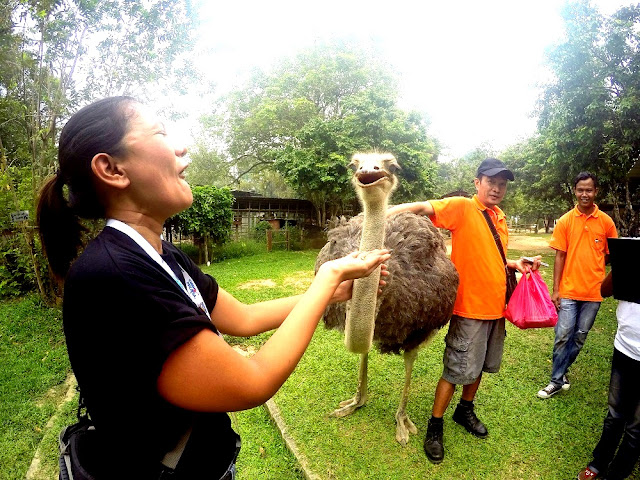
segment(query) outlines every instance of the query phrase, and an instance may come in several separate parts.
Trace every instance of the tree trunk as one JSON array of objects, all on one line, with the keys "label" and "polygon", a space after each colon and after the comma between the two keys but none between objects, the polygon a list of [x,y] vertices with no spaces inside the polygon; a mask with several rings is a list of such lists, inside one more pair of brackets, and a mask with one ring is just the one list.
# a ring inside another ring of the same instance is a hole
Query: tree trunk
[{"label": "tree trunk", "polygon": [[204,262],[205,264],[209,265],[209,254],[208,250],[209,238],[209,233],[205,233],[203,237],[204,241],[204,253],[205,257]]},{"label": "tree trunk", "polygon": [[24,226],[22,228],[25,241],[28,247],[37,284],[40,295],[45,304],[51,306],[51,299],[55,297],[53,293],[46,290],[40,274],[39,264],[33,238],[33,231],[28,229],[28,227]]}]

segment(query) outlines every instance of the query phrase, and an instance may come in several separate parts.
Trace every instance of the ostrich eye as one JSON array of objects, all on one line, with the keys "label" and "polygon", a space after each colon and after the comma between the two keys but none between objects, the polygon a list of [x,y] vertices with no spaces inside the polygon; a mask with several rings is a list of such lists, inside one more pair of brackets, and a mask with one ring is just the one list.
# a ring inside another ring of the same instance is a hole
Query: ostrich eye
[{"label": "ostrich eye", "polygon": [[389,172],[394,174],[401,169],[399,165],[395,159],[390,159],[385,162],[386,164],[386,168]]}]

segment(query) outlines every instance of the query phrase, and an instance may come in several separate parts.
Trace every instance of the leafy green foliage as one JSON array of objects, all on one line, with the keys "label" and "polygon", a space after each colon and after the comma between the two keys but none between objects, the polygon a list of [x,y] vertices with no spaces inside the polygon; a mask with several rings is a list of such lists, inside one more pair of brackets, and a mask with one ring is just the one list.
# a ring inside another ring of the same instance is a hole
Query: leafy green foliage
[{"label": "leafy green foliage", "polygon": [[[91,101],[114,94],[136,95],[142,101],[163,96],[178,85],[182,91],[192,82],[194,76],[183,72],[197,72],[182,53],[193,48],[191,29],[194,23],[189,0],[153,0],[149,2],[64,0],[45,2],[11,1],[0,4],[0,229],[5,231],[5,210],[29,210],[34,220],[36,200],[42,181],[56,170],[56,147],[60,126],[70,112]],[[15,274],[8,267],[0,245],[0,275],[5,289],[24,284],[22,271],[16,275],[22,278],[6,278]],[[37,273],[48,268],[39,263],[40,255],[28,253],[31,264],[30,270],[34,273],[43,298],[53,296],[46,289],[46,275],[41,276]],[[31,246],[26,243],[18,252],[30,252]]]},{"label": "leafy green foliage", "polygon": [[518,225],[533,224],[544,226],[547,233],[555,220],[568,210],[573,207],[574,196],[568,184],[558,184],[556,173],[552,166],[548,165],[544,157],[546,151],[540,141],[540,137],[534,137],[526,141],[507,149],[501,156],[502,160],[515,172],[515,181],[509,186],[509,190],[501,207],[512,217],[516,217]]},{"label": "leafy green foliage", "polygon": [[272,230],[272,227],[270,223],[265,221],[260,221],[254,226],[253,231],[253,235],[256,241],[263,243],[266,242],[265,232],[268,230]]},{"label": "leafy green foliage", "polygon": [[[37,285],[36,268],[40,269],[39,273],[42,278],[48,278],[47,268],[40,250],[37,235],[32,228],[35,218],[35,209],[32,202],[31,189],[31,173],[29,167],[8,166],[4,171],[0,170],[0,298],[19,295],[33,290]],[[29,220],[18,223],[12,223],[11,214],[19,211],[29,211]]]},{"label": "leafy green foliage", "polygon": [[640,47],[640,33],[637,27],[640,21],[640,6],[623,7],[609,18],[603,16],[585,0],[567,4],[563,13],[566,27],[566,41],[549,52],[548,63],[556,78],[546,87],[540,102],[539,138],[533,139],[528,144],[533,154],[526,163],[531,176],[537,179],[532,184],[545,194],[553,189],[569,198],[573,186],[571,180],[580,171],[588,170],[598,175],[600,182],[600,194],[614,203],[616,222],[622,235],[634,228],[633,220],[619,214],[618,205],[630,210],[633,201],[639,199],[637,189],[633,189],[625,179],[629,170],[640,154],[640,132],[637,127],[640,116]]},{"label": "leafy green foliage", "polygon": [[324,224],[327,218],[340,213],[356,201],[347,167],[351,155],[357,151],[378,149],[395,153],[403,169],[396,198],[402,200],[427,196],[432,192],[438,145],[426,132],[426,123],[420,114],[403,112],[397,106],[397,87],[389,67],[371,52],[339,44],[329,44],[303,51],[293,58],[283,60],[271,73],[257,72],[247,84],[231,93],[215,116],[202,120],[211,133],[221,137],[227,148],[226,154],[237,179],[245,178],[255,185],[256,179],[267,169],[277,171],[296,195],[310,200],[316,208],[318,224]]},{"label": "leafy green foliage", "polygon": [[477,149],[464,156],[447,162],[439,162],[437,179],[438,183],[435,193],[438,197],[457,191],[464,191],[470,194],[476,193],[474,182],[478,166],[485,158],[495,156],[494,153],[484,149]]},{"label": "leafy green foliage", "polygon": [[193,202],[192,207],[176,215],[180,222],[180,228],[187,233],[196,233],[202,235],[206,235],[215,243],[223,244],[229,237],[232,218],[232,213],[233,197],[229,189],[210,186],[192,186],[193,198]]},{"label": "leafy green foliage", "polygon": [[266,249],[264,243],[262,243],[250,240],[244,240],[240,241],[237,241],[225,243],[224,245],[217,245],[212,249],[211,262],[220,262],[231,259],[242,258],[264,253]]},{"label": "leafy green foliage", "polygon": [[174,225],[183,232],[189,234],[195,234],[196,238],[203,239],[200,244],[204,253],[204,262],[210,262],[208,250],[210,241],[216,244],[224,244],[230,236],[233,214],[231,208],[233,204],[233,196],[228,188],[219,188],[212,186],[192,186],[193,202],[190,208],[181,212],[167,221],[169,225]]},{"label": "leafy green foliage", "polygon": [[35,277],[30,256],[25,250],[25,244],[22,240],[21,235],[17,235],[14,237],[5,239],[0,242],[0,298],[16,296],[29,292],[35,287]]}]

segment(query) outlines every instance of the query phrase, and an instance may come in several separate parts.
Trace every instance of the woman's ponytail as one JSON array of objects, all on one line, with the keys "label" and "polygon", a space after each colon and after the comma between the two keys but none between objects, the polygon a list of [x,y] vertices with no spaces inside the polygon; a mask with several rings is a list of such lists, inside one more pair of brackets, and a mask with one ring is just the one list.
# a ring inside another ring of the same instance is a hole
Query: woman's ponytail
[{"label": "woman's ponytail", "polygon": [[41,190],[37,210],[37,220],[41,242],[52,272],[60,281],[64,278],[72,262],[76,257],[82,245],[82,235],[85,230],[64,196],[64,186],[61,176],[57,174],[46,181]]}]

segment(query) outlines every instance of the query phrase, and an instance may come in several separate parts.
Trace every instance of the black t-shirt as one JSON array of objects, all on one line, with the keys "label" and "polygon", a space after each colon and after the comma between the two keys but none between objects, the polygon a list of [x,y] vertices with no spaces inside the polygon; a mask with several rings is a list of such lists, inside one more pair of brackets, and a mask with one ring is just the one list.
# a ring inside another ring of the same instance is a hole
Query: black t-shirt
[{"label": "black t-shirt", "polygon": [[[73,264],[65,281],[63,308],[64,329],[70,361],[103,447],[106,463],[113,466],[119,462],[136,467],[130,476],[119,474],[119,478],[155,478],[161,461],[167,451],[171,450],[190,425],[193,429],[188,443],[176,470],[177,478],[220,478],[235,453],[236,437],[226,413],[204,413],[187,411],[165,401],[157,392],[156,383],[164,362],[172,352],[203,329],[218,332],[207,316],[191,300],[170,275],[127,235],[107,226],[88,246]],[[218,285],[213,278],[205,274],[182,252],[169,243],[163,242],[163,255],[170,265],[178,263],[194,280],[209,310],[213,309],[217,299]]]}]

